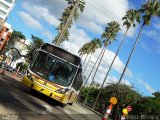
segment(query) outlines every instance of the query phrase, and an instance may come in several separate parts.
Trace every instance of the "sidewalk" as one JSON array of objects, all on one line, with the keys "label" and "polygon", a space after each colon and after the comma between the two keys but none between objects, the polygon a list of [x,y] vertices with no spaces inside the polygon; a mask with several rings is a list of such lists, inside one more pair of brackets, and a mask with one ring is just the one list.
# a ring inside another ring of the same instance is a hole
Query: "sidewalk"
[{"label": "sidewalk", "polygon": [[[4,73],[6,75],[10,77],[19,81],[21,81],[23,77],[22,75],[19,75],[14,72],[10,72],[5,70]],[[0,73],[1,73],[2,73],[4,69],[0,68]],[[1,76],[2,74],[0,74]]]}]

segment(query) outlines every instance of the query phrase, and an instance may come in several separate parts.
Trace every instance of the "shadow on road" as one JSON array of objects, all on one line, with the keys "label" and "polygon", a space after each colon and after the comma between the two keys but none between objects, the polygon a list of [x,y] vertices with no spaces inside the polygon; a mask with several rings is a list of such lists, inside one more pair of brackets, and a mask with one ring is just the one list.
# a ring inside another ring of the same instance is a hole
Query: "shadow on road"
[{"label": "shadow on road", "polygon": [[[37,92],[33,92],[31,93],[29,89],[21,84],[20,82],[8,76],[4,75],[0,75],[0,113],[2,114],[6,114],[11,113],[18,116],[18,119],[15,120],[36,120],[34,119],[43,120],[50,120],[54,118],[54,120],[64,119],[68,120],[72,120],[69,116],[65,114],[63,109],[61,107],[57,107],[59,106],[59,103],[48,97],[44,95]],[[44,106],[42,105],[43,103],[47,103],[52,106],[60,112],[59,114],[55,113],[48,112]]]},{"label": "shadow on road", "polygon": [[[0,113],[4,114],[11,113],[12,113],[18,116],[18,119],[15,120],[19,120],[64,120],[62,119],[69,120],[93,120],[93,118],[97,118],[96,116],[89,112],[90,113],[85,113],[81,112],[86,108],[79,108],[79,106],[78,105],[74,105],[74,107],[69,106],[69,105],[64,108],[60,107],[61,105],[59,102],[52,99],[40,93],[35,91],[31,91],[28,87],[26,87],[22,84],[20,79],[16,80],[6,75],[1,75],[0,73]],[[51,109],[51,111],[48,111],[46,106],[49,106]]]},{"label": "shadow on road", "polygon": [[57,101],[49,97],[38,92],[34,90],[29,90],[31,89],[25,86],[20,82],[8,76],[4,75],[3,74],[2,78],[7,80],[7,82],[11,85],[15,87],[19,90],[33,96],[34,97],[38,98],[43,101],[53,106],[60,106],[61,104]]}]

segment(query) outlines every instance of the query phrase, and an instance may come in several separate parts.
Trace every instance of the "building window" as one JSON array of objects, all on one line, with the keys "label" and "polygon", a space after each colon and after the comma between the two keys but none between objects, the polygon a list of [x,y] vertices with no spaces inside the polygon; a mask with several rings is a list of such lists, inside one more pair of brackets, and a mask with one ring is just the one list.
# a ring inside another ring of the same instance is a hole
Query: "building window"
[{"label": "building window", "polygon": [[4,4],[5,3],[0,2],[0,7],[5,9],[8,10],[9,8],[10,7]]},{"label": "building window", "polygon": [[5,16],[7,13],[1,10],[0,11],[0,15]]},{"label": "building window", "polygon": [[14,1],[12,0],[5,0],[6,2],[11,3]]}]

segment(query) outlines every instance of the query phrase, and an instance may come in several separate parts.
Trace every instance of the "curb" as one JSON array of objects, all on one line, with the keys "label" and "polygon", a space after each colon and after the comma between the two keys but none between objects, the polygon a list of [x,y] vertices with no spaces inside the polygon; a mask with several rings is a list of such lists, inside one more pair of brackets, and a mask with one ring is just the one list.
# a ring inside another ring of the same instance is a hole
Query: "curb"
[{"label": "curb", "polygon": [[77,101],[75,102],[86,108],[98,115],[98,116],[102,117],[104,116],[100,113],[89,107]]}]

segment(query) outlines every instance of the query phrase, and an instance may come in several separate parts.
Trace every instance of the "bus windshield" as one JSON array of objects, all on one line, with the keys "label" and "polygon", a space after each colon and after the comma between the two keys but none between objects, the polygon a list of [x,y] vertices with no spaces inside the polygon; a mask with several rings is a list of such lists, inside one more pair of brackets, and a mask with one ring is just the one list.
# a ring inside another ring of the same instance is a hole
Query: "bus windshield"
[{"label": "bus windshield", "polygon": [[70,85],[71,83],[72,82],[77,70],[77,67],[69,63],[55,57],[51,55],[41,51],[39,51],[37,56],[33,62],[32,62],[30,66],[30,70],[37,74],[43,78],[54,83],[58,84],[62,86],[66,86],[66,87]]}]

